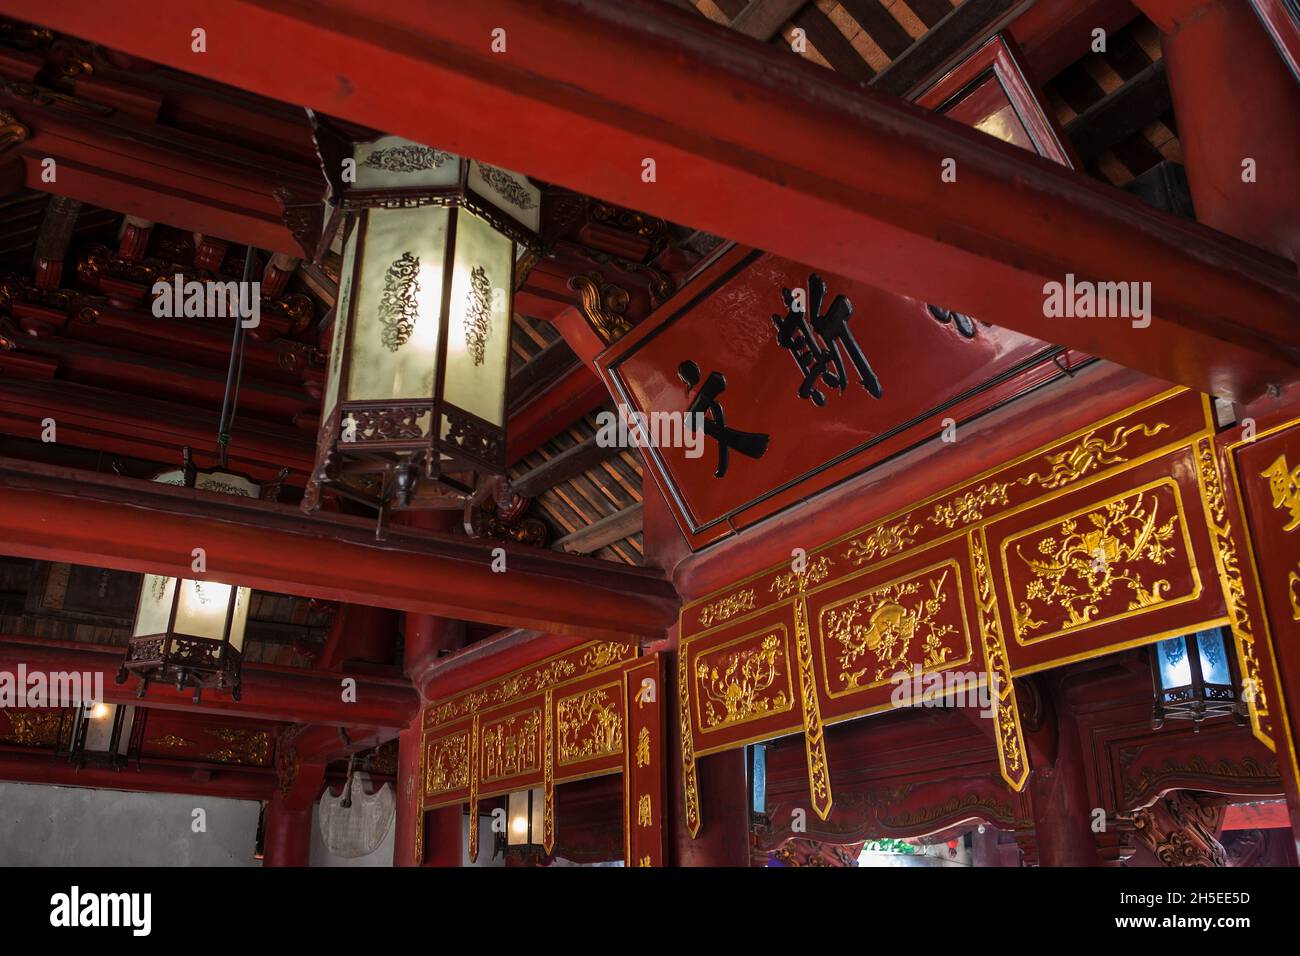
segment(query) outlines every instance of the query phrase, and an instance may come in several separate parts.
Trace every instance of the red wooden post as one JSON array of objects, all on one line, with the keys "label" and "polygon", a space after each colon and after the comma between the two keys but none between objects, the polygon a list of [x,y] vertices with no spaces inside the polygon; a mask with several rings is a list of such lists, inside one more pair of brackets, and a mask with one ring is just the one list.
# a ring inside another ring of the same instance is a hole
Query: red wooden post
[{"label": "red wooden post", "polygon": [[267,808],[264,823],[264,867],[308,866],[310,862],[311,829],[313,818],[312,804],[300,809],[291,809],[278,791],[271,800]]},{"label": "red wooden post", "polygon": [[1138,0],[1137,5],[1163,29],[1162,42],[1196,216],[1203,223],[1300,262],[1300,101],[1300,89],[1249,4],[1240,0]]}]

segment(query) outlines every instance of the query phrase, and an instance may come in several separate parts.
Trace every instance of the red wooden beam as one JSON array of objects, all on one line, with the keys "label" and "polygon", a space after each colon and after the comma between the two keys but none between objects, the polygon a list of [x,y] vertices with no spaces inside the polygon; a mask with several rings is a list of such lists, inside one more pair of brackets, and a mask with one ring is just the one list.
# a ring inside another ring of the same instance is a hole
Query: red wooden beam
[{"label": "red wooden beam", "polygon": [[[137,681],[133,678],[120,685],[114,682],[126,648],[82,645],[72,642],[48,641],[18,636],[0,636],[0,670],[15,674],[21,663],[29,675],[38,671],[100,674],[105,701],[145,705],[152,709],[218,714],[229,716],[337,726],[377,728],[402,728],[408,725],[419,707],[419,696],[406,680],[253,664],[241,668],[241,701],[234,701],[228,693],[206,692],[197,706],[192,700],[192,690],[178,692],[173,685],[151,684],[143,701],[136,697]],[[351,675],[357,682],[356,702],[343,702],[340,680]]]},{"label": "red wooden beam", "polygon": [[[1292,377],[1300,360],[1300,284],[1292,267],[1195,224],[1177,221],[1084,177],[721,27],[653,0],[550,0],[485,0],[433,10],[420,0],[340,0],[307,6],[269,0],[243,0],[214,7],[203,0],[181,0],[147,10],[124,0],[1,0],[3,12],[238,86],[491,161],[865,281],[1117,361],[1163,379],[1244,400]],[[1063,281],[1067,273],[1092,281],[1151,281],[1155,318],[1149,328],[1133,329],[1127,321],[1044,317],[1044,283]],[[199,24],[206,30],[206,53],[191,52],[191,32]],[[943,159],[956,160],[957,182],[941,182]],[[507,53],[492,51],[493,29],[506,30]],[[656,163],[653,183],[641,178],[648,158]],[[429,89],[439,90],[436,108],[429,109]]]},{"label": "red wooden beam", "polygon": [[[513,544],[393,527],[384,542],[375,541],[373,520],[338,515],[309,517],[288,506],[0,458],[0,551],[13,555],[191,577],[192,548],[204,547],[209,578],[265,590],[585,637],[660,637],[676,617],[678,597],[661,572],[537,551]],[[505,571],[492,570],[498,547],[506,550]]]},{"label": "red wooden beam", "polygon": [[276,776],[268,771],[225,769],[202,773],[190,768],[164,766],[146,761],[138,772],[133,765],[121,771],[89,766],[80,769],[46,752],[21,753],[0,752],[0,779],[24,783],[97,788],[128,791],[173,793],[250,800],[268,800],[276,788]]}]

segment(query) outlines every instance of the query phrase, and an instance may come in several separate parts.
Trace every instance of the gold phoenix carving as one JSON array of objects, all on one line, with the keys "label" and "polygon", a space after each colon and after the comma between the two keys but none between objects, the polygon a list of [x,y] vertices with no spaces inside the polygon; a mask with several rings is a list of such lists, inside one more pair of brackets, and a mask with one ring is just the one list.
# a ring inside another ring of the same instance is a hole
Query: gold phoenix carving
[{"label": "gold phoenix carving", "polygon": [[1062,452],[1045,454],[1044,459],[1049,468],[1045,473],[1035,472],[1018,479],[1018,484],[1027,485],[1036,483],[1048,490],[1062,487],[1106,466],[1125,461],[1126,457],[1120,453],[1127,447],[1130,436],[1139,431],[1146,437],[1151,437],[1170,426],[1164,422],[1151,426],[1140,423],[1132,426],[1117,426],[1108,441],[1096,434],[1097,429],[1090,430],[1074,445]]},{"label": "gold phoenix carving", "polygon": [[[696,681],[699,694],[701,730],[708,731],[788,710],[792,703],[788,693],[789,685],[785,627],[777,624],[770,632],[761,634],[757,642],[728,653],[702,653],[696,660]],[[750,635],[724,647],[751,640],[756,635]],[[781,690],[779,682],[783,682],[787,689]]]},{"label": "gold phoenix carving", "polygon": [[[822,610],[819,626],[824,648],[828,639],[838,646],[835,657],[844,691],[878,685],[900,671],[908,671],[915,662],[925,669],[937,668],[947,662],[954,649],[945,639],[957,633],[957,626],[937,620],[949,599],[952,587],[960,588],[957,563],[949,562],[936,577],[925,577],[926,572],[878,587],[858,597],[850,598]],[[921,653],[918,661],[911,653],[913,640],[918,640]],[[863,684],[863,677],[869,674],[869,683]]]},{"label": "gold phoenix carving", "polygon": [[617,685],[607,685],[559,700],[557,707],[557,720],[559,736],[559,763],[564,765],[623,752],[623,720],[618,704]]},{"label": "gold phoenix carving", "polygon": [[1127,611],[1136,611],[1167,601],[1174,587],[1167,578],[1144,579],[1143,563],[1163,569],[1178,553],[1175,543],[1180,521],[1178,512],[1162,516],[1158,494],[1139,491],[1113,500],[1091,510],[1062,520],[1053,533],[1040,536],[1033,548],[1042,558],[1027,556],[1018,542],[1014,550],[1033,576],[1014,599],[1013,622],[1019,640],[1048,625],[1048,620],[1035,617],[1035,613],[1055,617],[1055,627],[1038,639],[1105,620],[1101,606],[1119,588],[1128,591]]}]

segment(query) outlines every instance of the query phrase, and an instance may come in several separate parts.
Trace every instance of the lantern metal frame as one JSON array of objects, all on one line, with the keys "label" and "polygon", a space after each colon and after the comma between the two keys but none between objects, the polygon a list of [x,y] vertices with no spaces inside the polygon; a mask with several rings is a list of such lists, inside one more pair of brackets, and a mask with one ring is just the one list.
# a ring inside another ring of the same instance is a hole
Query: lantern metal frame
[{"label": "lantern metal frame", "polygon": [[[139,771],[147,710],[135,705],[101,702],[81,703],[66,709],[60,719],[57,753],[79,769],[91,763],[108,765],[112,770],[121,770],[133,759]],[[95,717],[92,708],[101,705],[113,708],[108,750],[87,751],[86,747],[87,737],[93,721],[100,719]],[[126,733],[126,747],[122,749],[124,725],[129,716],[130,726]]]},{"label": "lantern metal frame", "polygon": [[[1191,720],[1196,725],[1208,718],[1232,715],[1240,723],[1244,721],[1243,706],[1239,693],[1240,679],[1236,661],[1234,641],[1230,628],[1222,627],[1208,630],[1218,634],[1222,644],[1229,680],[1227,684],[1207,682],[1201,665],[1200,630],[1153,643],[1150,652],[1154,698],[1151,728],[1159,730],[1169,718]],[[1167,688],[1162,685],[1161,648],[1172,640],[1182,641],[1189,668],[1189,683]]]},{"label": "lantern metal frame", "polygon": [[[340,215],[345,220],[342,236],[345,249],[355,233],[356,248],[353,253],[348,315],[335,315],[335,331],[344,326],[343,340],[331,343],[331,366],[333,349],[342,349],[335,402],[320,426],[315,464],[301,506],[308,514],[318,508],[324,487],[379,511],[455,507],[474,494],[477,482],[463,479],[471,473],[506,474],[506,426],[494,424],[448,401],[445,396],[453,272],[456,260],[458,219],[463,211],[474,215],[514,243],[508,289],[512,298],[518,279],[520,245],[533,254],[540,253],[540,234],[470,186],[471,159],[439,151],[459,164],[454,183],[444,186],[392,186],[361,188],[343,183],[340,172],[346,159],[355,159],[356,150],[385,137],[354,138],[323,117],[313,116],[317,147],[330,188],[334,214],[327,218],[322,245],[337,235]],[[354,318],[360,298],[357,288],[365,258],[365,242],[372,209],[404,209],[428,206],[448,208],[432,395],[420,398],[345,400],[344,393],[351,376],[354,340],[362,323]],[[442,491],[417,491],[422,480],[441,486]],[[351,440],[344,439],[344,420],[352,420]],[[446,438],[441,434],[444,418],[448,426]],[[420,425],[427,415],[427,434]],[[478,162],[479,170],[495,168]]]},{"label": "lantern metal frame", "polygon": [[[132,673],[141,679],[136,696],[143,699],[151,681],[173,682],[178,692],[192,686],[194,702],[199,702],[202,689],[230,690],[233,700],[241,700],[241,682],[242,650],[231,646],[231,632],[241,586],[176,575],[162,575],[177,580],[172,592],[166,629],[156,633],[132,636],[128,641],[126,655],[115,678],[116,683],[123,684]],[[188,581],[221,584],[230,588],[221,639],[181,633],[176,630],[182,583]],[[268,489],[247,475],[225,468],[202,469],[194,465],[187,446],[182,467],[183,487],[194,489],[200,474],[229,476],[248,482],[264,494]],[[142,578],[133,619],[138,627],[140,607],[147,578]],[[268,488],[278,493],[278,481]]]}]

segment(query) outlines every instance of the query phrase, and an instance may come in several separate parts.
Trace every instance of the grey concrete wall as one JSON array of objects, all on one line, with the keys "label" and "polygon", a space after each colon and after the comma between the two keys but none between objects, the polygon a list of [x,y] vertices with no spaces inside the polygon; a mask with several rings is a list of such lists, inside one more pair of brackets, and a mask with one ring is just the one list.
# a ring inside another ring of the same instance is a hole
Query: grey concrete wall
[{"label": "grey concrete wall", "polygon": [[[0,782],[0,865],[111,866],[161,865],[166,866],[257,866],[253,858],[260,803],[232,799]],[[194,832],[194,809],[204,809],[206,832]]]}]

